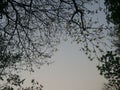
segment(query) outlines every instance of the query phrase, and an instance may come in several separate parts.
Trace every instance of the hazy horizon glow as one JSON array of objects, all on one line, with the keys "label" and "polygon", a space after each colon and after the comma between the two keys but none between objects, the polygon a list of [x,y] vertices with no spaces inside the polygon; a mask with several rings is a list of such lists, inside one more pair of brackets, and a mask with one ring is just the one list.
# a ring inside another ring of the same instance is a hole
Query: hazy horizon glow
[{"label": "hazy horizon glow", "polygon": [[68,41],[59,45],[59,51],[55,53],[55,55],[50,59],[56,62],[48,66],[46,65],[42,66],[41,69],[37,70],[37,68],[34,73],[31,73],[31,75],[27,74],[22,75],[29,79],[33,79],[33,78],[41,83],[44,87],[44,89],[43,90],[77,90],[101,90],[103,85],[105,81],[105,79],[101,76],[99,74],[99,70],[98,72],[96,66],[97,62],[96,61],[92,61],[88,60],[88,59],[83,53],[79,51],[78,45],[72,44]]}]

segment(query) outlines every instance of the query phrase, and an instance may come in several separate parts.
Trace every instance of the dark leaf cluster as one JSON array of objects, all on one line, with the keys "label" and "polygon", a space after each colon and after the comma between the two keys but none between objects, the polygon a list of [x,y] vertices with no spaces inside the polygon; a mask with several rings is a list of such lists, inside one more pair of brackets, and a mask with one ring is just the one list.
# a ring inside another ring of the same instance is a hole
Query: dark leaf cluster
[{"label": "dark leaf cluster", "polygon": [[21,79],[21,77],[19,75],[15,74],[10,74],[8,78],[7,77],[7,82],[4,84],[0,86],[0,90],[42,90],[43,89],[43,85],[39,84],[39,82],[38,82],[34,79],[31,80],[31,83],[28,83],[32,85],[28,87],[26,86],[24,86],[25,80],[26,79]]},{"label": "dark leaf cluster", "polygon": [[105,75],[103,76],[109,80],[110,87],[111,86],[116,85],[117,87],[118,88],[119,88],[118,90],[120,89],[120,60],[120,56],[116,54],[112,54],[114,53],[112,51],[108,51],[107,54],[103,55],[100,60],[100,62],[101,64],[97,66],[98,70],[99,70],[101,75]]}]

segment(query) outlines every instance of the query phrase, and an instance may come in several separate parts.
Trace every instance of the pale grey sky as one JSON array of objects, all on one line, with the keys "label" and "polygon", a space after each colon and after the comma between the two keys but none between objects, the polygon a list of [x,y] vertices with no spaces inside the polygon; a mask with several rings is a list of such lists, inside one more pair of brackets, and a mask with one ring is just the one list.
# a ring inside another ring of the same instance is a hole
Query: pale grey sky
[{"label": "pale grey sky", "polygon": [[44,89],[42,90],[101,90],[104,82],[105,82],[105,78],[99,75],[99,70],[98,72],[96,66],[97,62],[96,61],[92,61],[88,60],[86,56],[81,52],[80,53],[78,45],[74,44],[72,44],[68,41],[63,43],[62,43],[58,46],[59,50],[59,51],[55,53],[55,55],[50,59],[56,62],[48,66],[46,65],[42,66],[41,69],[37,70],[36,69],[34,74],[33,72],[30,76],[27,72],[27,74],[24,74],[24,76],[30,79],[34,79],[33,78],[40,82],[44,87]]}]

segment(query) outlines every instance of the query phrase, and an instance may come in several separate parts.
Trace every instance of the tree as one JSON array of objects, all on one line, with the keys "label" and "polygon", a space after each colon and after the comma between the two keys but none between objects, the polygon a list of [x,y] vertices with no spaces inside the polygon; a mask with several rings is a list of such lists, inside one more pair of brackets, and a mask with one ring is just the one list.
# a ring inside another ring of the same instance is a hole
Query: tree
[{"label": "tree", "polygon": [[118,0],[113,1],[115,0],[105,0],[105,4],[107,11],[106,12],[107,16],[107,20],[110,22],[114,23],[114,24],[119,26],[120,24],[120,16],[119,18],[120,10],[119,12],[120,5],[120,1]]},{"label": "tree", "polygon": [[[64,37],[66,36],[70,37],[76,42],[81,44],[83,50],[90,56],[91,55],[87,53],[95,52],[95,56],[98,50],[102,51],[103,50],[99,48],[99,44],[101,43],[103,44],[102,38],[105,36],[102,34],[103,30],[103,26],[102,25],[96,28],[97,27],[92,27],[92,23],[91,18],[86,17],[89,15],[94,15],[94,14],[93,10],[91,10],[85,5],[89,5],[95,1],[91,0],[1,0],[0,3],[0,17],[1,15],[0,24],[0,41],[1,39],[0,47],[1,51],[0,56],[0,73],[1,77],[7,72],[2,72],[9,68],[14,68],[15,70],[18,69],[18,66],[22,66],[22,69],[28,69],[33,72],[32,66],[35,65],[38,67],[45,63],[49,62],[43,59],[48,58],[52,56],[56,46],[60,41],[62,35]],[[103,45],[106,46],[106,44]]]},{"label": "tree", "polygon": [[[33,78],[31,81],[31,86],[27,87],[24,86],[25,79],[21,79],[19,75],[15,74],[11,74],[8,78],[6,83],[0,86],[0,89],[3,90],[42,90],[43,89],[43,85],[39,84],[40,83],[35,80]],[[29,84],[30,84],[30,83],[29,82]]]},{"label": "tree", "polygon": [[112,51],[108,51],[105,55],[103,55],[99,61],[101,62],[101,65],[96,66],[98,67],[98,70],[100,70],[100,74],[105,76],[105,78],[107,78],[109,82],[104,87],[105,90],[120,90],[120,72],[119,74],[120,70],[120,41],[119,43],[120,39],[120,16],[119,18],[120,10],[119,12],[120,5],[120,1],[118,0],[105,0],[106,11],[106,15],[108,22],[108,23],[112,23],[116,26],[114,26],[114,30],[110,32],[115,34],[111,34],[113,35],[113,39],[112,41],[115,48],[116,49]]},{"label": "tree", "polygon": [[105,83],[103,88],[101,89],[104,90],[119,90],[117,86],[113,84],[112,83],[112,87],[110,84]]},{"label": "tree", "polygon": [[119,74],[120,70],[120,56],[116,54],[115,55],[112,51],[108,51],[106,55],[103,55],[99,61],[101,62],[101,64],[97,66],[98,70],[100,70],[100,74],[103,75],[104,75],[105,78],[108,79],[109,83],[108,81],[108,86],[110,87],[114,87],[117,89],[115,90],[119,90],[120,88],[120,72]]},{"label": "tree", "polygon": [[115,0],[105,0],[106,12],[106,17],[108,21],[108,23],[113,23],[115,26],[114,31],[110,33],[115,33],[113,35],[115,38],[114,42],[113,40],[115,46],[117,47],[118,51],[119,52],[120,52],[120,48],[119,50],[120,46],[120,42],[119,44],[120,38],[120,17],[119,16],[120,12],[119,8],[120,10],[120,1],[118,0],[113,1]]}]

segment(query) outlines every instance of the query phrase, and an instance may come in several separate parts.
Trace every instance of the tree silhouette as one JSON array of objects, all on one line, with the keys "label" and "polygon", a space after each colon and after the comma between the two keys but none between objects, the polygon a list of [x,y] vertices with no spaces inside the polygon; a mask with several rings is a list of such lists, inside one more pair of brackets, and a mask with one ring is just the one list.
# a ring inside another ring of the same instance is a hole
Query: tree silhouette
[{"label": "tree silhouette", "polygon": [[99,49],[102,53],[102,49],[99,48],[99,44],[101,43],[105,46],[107,45],[101,39],[105,36],[102,34],[103,30],[103,26],[101,25],[98,27],[92,27],[92,23],[91,18],[88,18],[89,15],[94,15],[95,12],[84,5],[89,5],[95,1],[91,0],[40,0],[1,0],[0,3],[0,18],[1,16],[0,23],[0,50],[1,48],[0,57],[0,77],[5,74],[5,70],[9,68],[14,68],[15,70],[19,68],[18,66],[22,66],[22,69],[33,71],[32,66],[34,65],[38,67],[45,63],[49,63],[50,62],[43,59],[49,58],[54,54],[52,53],[56,50],[56,46],[60,41],[61,37],[64,37],[63,38],[67,36],[72,38],[72,40],[77,42],[81,44],[81,49],[87,53],[85,54],[88,54],[90,59],[92,60],[92,59],[88,53],[94,52],[96,56],[96,53]]},{"label": "tree silhouette", "polygon": [[[40,83],[35,80],[33,78],[31,81],[31,86],[27,87],[24,86],[25,79],[21,79],[19,75],[15,74],[13,74],[9,75],[9,76],[6,83],[0,86],[0,89],[3,90],[42,90],[43,89],[43,85],[39,84]],[[29,84],[30,84],[30,83],[29,82]]]},{"label": "tree silhouette", "polygon": [[119,0],[113,1],[115,0],[105,0],[105,3],[107,11],[106,13],[108,22],[110,22],[114,23],[114,24],[119,26],[120,24],[120,16],[119,18],[120,10],[119,12],[120,4],[119,6],[120,2]]},{"label": "tree silhouette", "polygon": [[112,36],[113,36],[113,40],[112,41],[115,48],[115,50],[111,51],[109,51],[105,54],[107,55],[103,55],[100,60],[101,64],[101,65],[98,66],[98,70],[100,70],[100,74],[105,76],[105,78],[107,78],[109,82],[104,87],[105,90],[119,90],[120,88],[120,72],[119,74],[120,70],[120,41],[119,43],[120,39],[120,18],[119,16],[120,12],[119,10],[120,6],[120,2],[119,0],[113,1],[115,0],[105,0],[106,11],[106,15],[108,22],[108,23],[112,23],[116,26],[113,27],[115,27],[113,31],[110,33],[113,33]]},{"label": "tree silhouette", "polygon": [[102,56],[100,60],[101,64],[98,66],[97,67],[99,71],[100,69],[100,73],[102,76],[103,74],[105,78],[108,79],[109,83],[108,84],[109,87],[113,87],[112,86],[116,88],[116,90],[119,90],[120,88],[120,72],[119,74],[120,70],[120,56],[116,54],[115,55],[112,51],[108,51],[107,54]]},{"label": "tree silhouette", "polygon": [[117,86],[113,84],[112,83],[112,87],[110,84],[105,83],[103,88],[101,89],[104,90],[119,90]]}]

